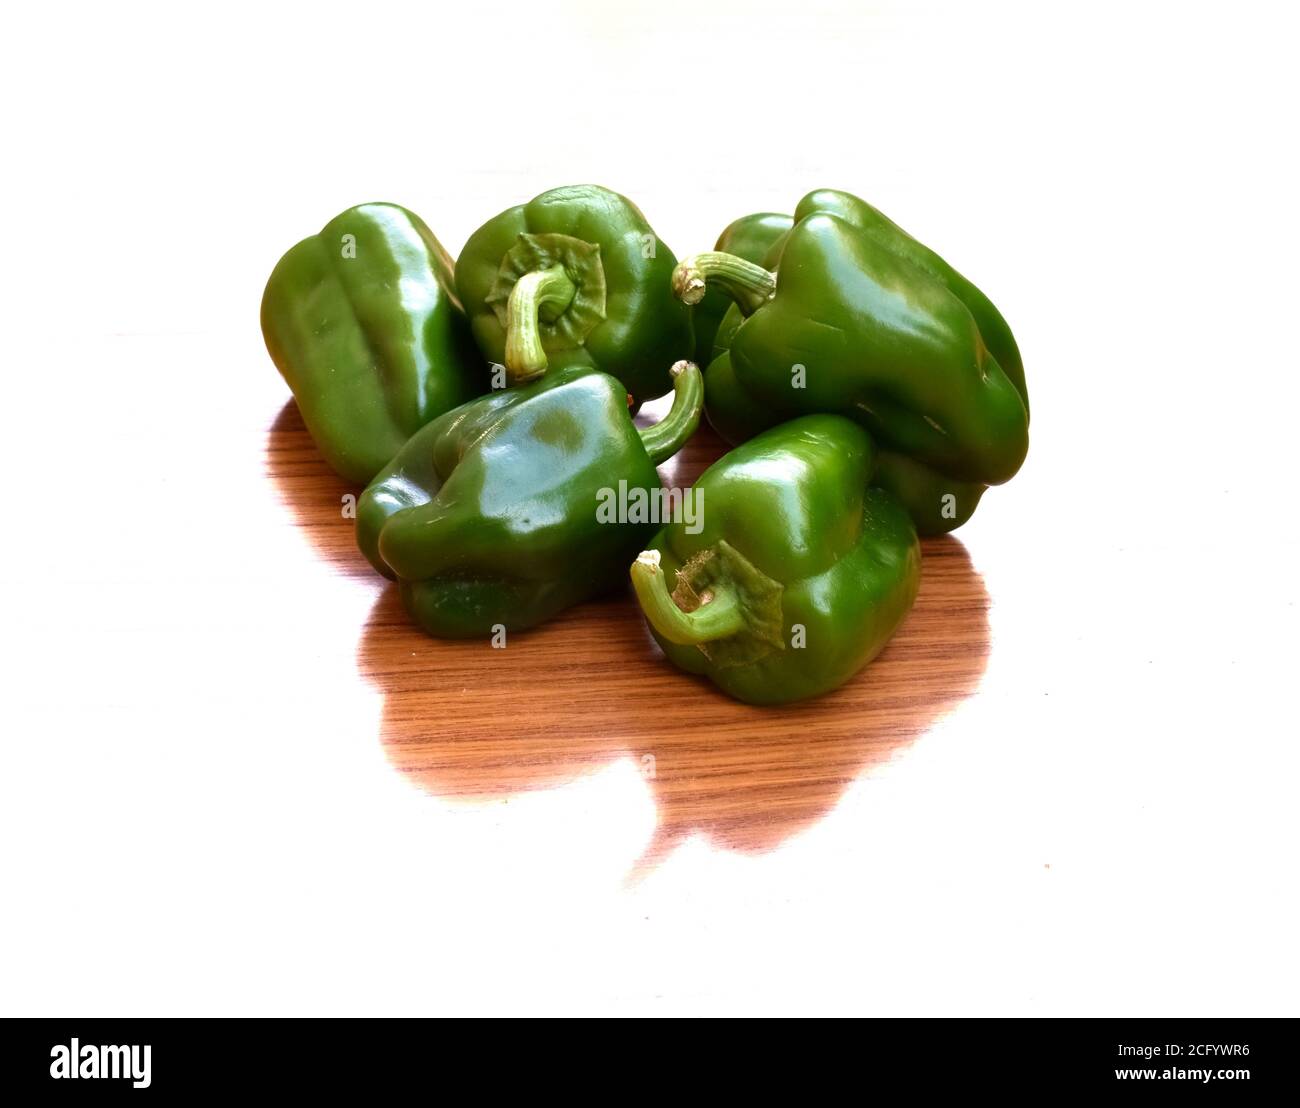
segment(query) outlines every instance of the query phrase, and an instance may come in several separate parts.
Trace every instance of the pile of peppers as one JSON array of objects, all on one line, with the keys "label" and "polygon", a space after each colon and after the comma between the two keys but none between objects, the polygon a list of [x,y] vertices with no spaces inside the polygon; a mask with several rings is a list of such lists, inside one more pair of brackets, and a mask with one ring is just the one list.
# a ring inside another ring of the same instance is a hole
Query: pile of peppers
[{"label": "pile of peppers", "polygon": [[[1022,360],[1007,321],[976,286],[869,204],[845,192],[816,189],[787,214],[761,213],[735,220],[710,250],[677,260],[631,200],[591,185],[554,188],[487,221],[454,261],[418,215],[391,203],[350,208],[284,254],[267,283],[260,312],[266,345],[323,457],[342,478],[359,486],[355,534],[374,570],[397,583],[406,611],[429,635],[479,639],[534,627],[592,596],[630,584],[655,640],[670,662],[748,704],[781,704],[823,694],[846,682],[884,648],[916,600],[921,570],[920,536],[948,533],[971,518],[987,488],[1013,478],[1027,453],[1029,409]],[[669,519],[626,506],[667,504],[656,469],[692,437],[703,414],[732,449],[702,475]],[[642,403],[672,391],[672,408],[657,424],[639,427],[632,418]]]}]

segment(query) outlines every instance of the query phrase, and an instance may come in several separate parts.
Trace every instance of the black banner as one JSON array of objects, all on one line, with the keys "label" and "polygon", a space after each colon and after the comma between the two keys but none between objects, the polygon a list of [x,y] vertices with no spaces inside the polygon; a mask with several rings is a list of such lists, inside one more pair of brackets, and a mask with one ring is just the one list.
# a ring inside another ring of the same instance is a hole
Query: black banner
[{"label": "black banner", "polygon": [[[580,1065],[571,1041],[543,1033],[523,1047],[508,1032],[487,1038],[475,1029],[469,1048],[459,1043],[462,1028],[418,1020],[177,1019],[107,1020],[7,1020],[0,1035],[0,1084],[43,1095],[74,1094],[85,1097],[239,1093],[269,1091],[372,1094],[427,1087],[453,1067],[463,1067],[466,1078],[489,1062],[489,1072],[545,1081],[551,1088],[538,1093],[553,1097],[556,1071]],[[915,1092],[968,1091],[1108,1092],[1130,1086],[1138,1097],[1176,1090],[1237,1100],[1259,1093],[1285,1093],[1296,1085],[1294,1022],[1289,1020],[874,1019],[852,1036],[857,1045],[836,1085],[851,1079],[870,1089],[906,1088]],[[714,1084],[768,1083],[779,1057],[787,1058],[785,1077],[793,1077],[809,1054],[798,1026],[784,1020],[771,1031],[750,1022],[745,1029],[758,1041],[745,1046],[733,1027],[720,1054]],[[607,1082],[611,1065],[628,1064],[632,1088],[642,1088],[661,1066],[700,1072],[700,1057],[678,1062],[652,1031],[643,1045],[619,1029],[622,1048],[608,1054],[596,1043],[591,1063]]]}]

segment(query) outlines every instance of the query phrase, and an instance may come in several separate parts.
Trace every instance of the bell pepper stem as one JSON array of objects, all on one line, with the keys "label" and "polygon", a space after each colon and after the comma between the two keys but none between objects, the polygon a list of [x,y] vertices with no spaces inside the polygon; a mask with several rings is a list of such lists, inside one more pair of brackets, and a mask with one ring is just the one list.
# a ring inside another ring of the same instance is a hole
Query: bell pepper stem
[{"label": "bell pepper stem", "polygon": [[631,567],[631,576],[636,596],[649,622],[664,639],[682,645],[696,645],[734,636],[747,628],[745,616],[736,592],[728,587],[718,587],[716,591],[706,593],[700,606],[692,612],[685,612],[674,601],[668,589],[658,550],[648,550],[641,553]]},{"label": "bell pepper stem", "polygon": [[531,380],[543,374],[548,365],[539,330],[539,319],[553,320],[567,308],[576,294],[576,287],[562,266],[557,264],[547,269],[527,273],[520,277],[513,287],[508,300],[507,330],[504,359],[507,374],[512,384]]},{"label": "bell pepper stem", "polygon": [[677,264],[672,275],[673,293],[688,306],[698,304],[709,287],[717,287],[738,305],[743,314],[748,316],[769,301],[775,293],[776,282],[774,274],[754,263],[724,252],[706,252],[687,257]]},{"label": "bell pepper stem", "polygon": [[670,370],[674,391],[674,400],[670,411],[657,423],[639,431],[646,452],[653,464],[657,466],[675,454],[698,428],[703,404],[703,379],[699,369],[694,363],[683,360],[674,364]]}]

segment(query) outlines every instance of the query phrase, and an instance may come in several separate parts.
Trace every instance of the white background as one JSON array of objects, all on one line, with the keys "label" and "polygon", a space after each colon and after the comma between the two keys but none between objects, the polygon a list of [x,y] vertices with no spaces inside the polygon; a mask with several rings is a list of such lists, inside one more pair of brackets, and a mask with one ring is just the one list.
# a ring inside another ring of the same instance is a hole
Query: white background
[{"label": "white background", "polygon": [[[1297,316],[1296,25],[1283,4],[652,3],[549,0],[518,5],[332,4],[18,6],[6,18],[3,200],[5,361],[4,699],[0,785],[0,1009],[9,1014],[850,1011],[886,1014],[1296,1014],[1296,814]],[[261,346],[256,305],[277,256],[348,205],[387,198],[419,211],[452,251],[489,215],[553,186],[588,180],[631,195],[678,254],[705,247],[739,213],[788,209],[810,187],[841,187],[864,196],[974,277],[1013,322],[1025,358],[1035,417],[1030,463],[961,533],[992,597],[993,649],[982,690],[896,761],[854,783],[834,812],[769,855],[745,856],[690,843],[638,885],[623,880],[652,830],[653,806],[632,763],[501,805],[457,806],[412,790],[376,750],[381,696],[330,698],[360,683],[350,654],[322,656],[314,689],[279,682],[277,620],[364,623],[373,594],[255,547],[274,500],[240,502],[208,472],[191,481],[186,456],[276,413],[286,395]],[[131,614],[213,541],[229,548],[229,575],[176,589],[172,616],[143,626]],[[170,513],[177,541],[162,549],[134,545],[140,513]],[[282,610],[250,612],[242,582],[286,578]],[[194,704],[182,721],[158,710],[159,691],[183,688]],[[172,387],[186,400],[171,420],[140,419]]]}]

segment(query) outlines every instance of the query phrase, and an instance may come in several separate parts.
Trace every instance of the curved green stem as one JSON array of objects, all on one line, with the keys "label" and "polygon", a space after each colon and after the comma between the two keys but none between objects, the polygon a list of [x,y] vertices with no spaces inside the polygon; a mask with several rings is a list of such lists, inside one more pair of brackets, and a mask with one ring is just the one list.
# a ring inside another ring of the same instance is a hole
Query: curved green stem
[{"label": "curved green stem", "polygon": [[576,287],[562,266],[557,264],[547,269],[524,274],[513,286],[508,301],[508,317],[504,362],[511,384],[539,377],[545,370],[548,363],[539,332],[539,317],[551,322],[568,307],[576,294]]},{"label": "curved green stem", "polygon": [[709,286],[716,286],[738,305],[747,317],[773,297],[776,285],[775,275],[762,267],[739,257],[721,252],[705,252],[688,257],[679,262],[673,272],[672,283],[674,294],[687,305],[699,304]]},{"label": "curved green stem", "polygon": [[673,380],[674,400],[670,411],[656,424],[639,430],[643,445],[652,463],[657,466],[675,454],[698,428],[703,404],[703,380],[700,370],[694,363],[683,360],[674,364],[670,371]]},{"label": "curved green stem", "polygon": [[638,601],[649,622],[664,639],[682,645],[701,644],[733,636],[746,629],[746,620],[736,592],[728,587],[705,594],[703,603],[694,612],[684,612],[676,603],[669,592],[661,564],[659,550],[648,550],[641,553],[631,567],[631,577]]}]

